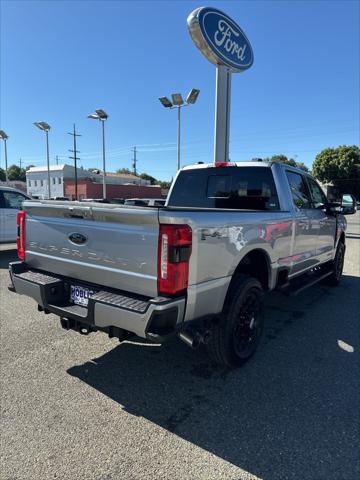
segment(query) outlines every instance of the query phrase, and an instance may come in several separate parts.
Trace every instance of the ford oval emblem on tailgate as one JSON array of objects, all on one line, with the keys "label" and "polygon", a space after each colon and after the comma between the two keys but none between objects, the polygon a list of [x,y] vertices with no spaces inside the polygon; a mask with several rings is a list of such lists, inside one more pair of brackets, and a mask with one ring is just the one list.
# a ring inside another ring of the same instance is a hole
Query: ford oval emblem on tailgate
[{"label": "ford oval emblem on tailgate", "polygon": [[74,244],[78,245],[82,245],[86,243],[87,239],[88,238],[84,235],[80,233],[75,232],[68,235],[69,240]]}]

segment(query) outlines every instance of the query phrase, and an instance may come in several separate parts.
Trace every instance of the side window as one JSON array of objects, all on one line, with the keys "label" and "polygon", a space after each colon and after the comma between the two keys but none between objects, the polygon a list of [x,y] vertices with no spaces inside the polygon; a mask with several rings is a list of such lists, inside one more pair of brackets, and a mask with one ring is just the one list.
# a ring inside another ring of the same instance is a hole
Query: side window
[{"label": "side window", "polygon": [[307,177],[308,182],[311,194],[315,208],[317,208],[323,206],[327,204],[327,200],[325,195],[320,187],[315,180],[310,177]]},{"label": "side window", "polygon": [[291,171],[287,171],[286,173],[290,188],[294,204],[294,205],[300,209],[307,209],[312,208],[312,203],[310,193],[306,184],[305,180],[302,175]]},{"label": "side window", "polygon": [[22,204],[25,199],[25,198],[22,194],[15,192],[8,192],[4,191],[3,193],[4,205],[5,208],[20,209],[22,208]]}]

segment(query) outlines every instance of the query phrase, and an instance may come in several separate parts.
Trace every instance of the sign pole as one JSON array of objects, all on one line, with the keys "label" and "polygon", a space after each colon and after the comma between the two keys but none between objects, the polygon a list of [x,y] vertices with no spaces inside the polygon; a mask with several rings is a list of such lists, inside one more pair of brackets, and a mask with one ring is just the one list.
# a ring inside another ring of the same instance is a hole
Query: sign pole
[{"label": "sign pole", "polygon": [[242,72],[251,67],[254,59],[252,47],[244,32],[230,17],[216,8],[208,7],[199,7],[191,12],[187,19],[188,29],[194,43],[208,61],[216,66],[216,90],[215,113],[214,152],[214,162],[229,162],[230,111],[231,87],[231,74]]},{"label": "sign pole", "polygon": [[214,162],[229,162],[229,148],[230,126],[230,115],[231,93],[231,73],[226,65],[218,65],[216,69],[216,89],[215,112],[214,158]]}]

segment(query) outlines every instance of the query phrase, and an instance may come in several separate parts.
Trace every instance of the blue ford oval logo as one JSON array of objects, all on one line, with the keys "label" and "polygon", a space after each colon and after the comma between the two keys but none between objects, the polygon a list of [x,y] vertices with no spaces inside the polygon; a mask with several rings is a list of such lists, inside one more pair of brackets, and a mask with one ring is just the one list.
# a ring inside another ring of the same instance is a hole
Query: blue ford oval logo
[{"label": "blue ford oval logo", "polygon": [[190,34],[194,42],[206,58],[213,63],[228,66],[232,72],[240,72],[249,68],[253,62],[253,52],[250,43],[245,34],[237,24],[229,17],[218,9],[206,7],[202,7],[193,11],[188,18],[188,25]]},{"label": "blue ford oval logo", "polygon": [[68,235],[69,240],[74,244],[78,245],[82,245],[86,243],[87,239],[88,238],[84,235],[80,233],[75,232]]}]

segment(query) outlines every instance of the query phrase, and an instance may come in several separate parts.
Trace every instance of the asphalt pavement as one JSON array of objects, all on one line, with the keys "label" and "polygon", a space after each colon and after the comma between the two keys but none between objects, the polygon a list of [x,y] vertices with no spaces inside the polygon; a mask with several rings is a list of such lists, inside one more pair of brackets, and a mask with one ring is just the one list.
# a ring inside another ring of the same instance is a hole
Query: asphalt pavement
[{"label": "asphalt pavement", "polygon": [[317,285],[292,298],[273,293],[267,296],[267,324],[263,342],[254,358],[242,368],[234,371],[212,369],[204,351],[193,351],[178,340],[163,346],[118,342],[101,333],[84,336],[62,330],[57,317],[39,313],[33,300],[8,292],[7,264],[17,257],[11,246],[0,252],[1,364],[1,480],[118,480],[161,479],[230,480],[251,479],[354,480],[360,477],[359,452],[360,371],[359,367],[360,257],[360,212],[348,218],[347,252],[343,279],[339,287],[333,288]]}]

